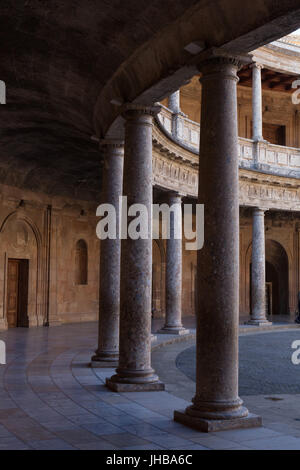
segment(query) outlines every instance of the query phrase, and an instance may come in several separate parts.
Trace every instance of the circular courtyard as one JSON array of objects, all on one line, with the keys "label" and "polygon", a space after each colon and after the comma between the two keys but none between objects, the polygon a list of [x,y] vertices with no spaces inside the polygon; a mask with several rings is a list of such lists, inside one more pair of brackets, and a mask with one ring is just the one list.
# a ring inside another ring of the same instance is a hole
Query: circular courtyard
[{"label": "circular courtyard", "polygon": [[[297,340],[300,340],[300,332],[296,331],[283,331],[281,332],[272,332],[247,335],[240,336],[239,343],[240,356],[239,375],[239,391],[242,396],[269,394],[296,394],[300,393],[300,365],[294,365],[292,361],[292,355],[296,350],[292,348],[292,343]],[[176,359],[176,367],[189,378],[195,382],[196,372],[196,347],[193,345],[188,347],[179,353]]]}]

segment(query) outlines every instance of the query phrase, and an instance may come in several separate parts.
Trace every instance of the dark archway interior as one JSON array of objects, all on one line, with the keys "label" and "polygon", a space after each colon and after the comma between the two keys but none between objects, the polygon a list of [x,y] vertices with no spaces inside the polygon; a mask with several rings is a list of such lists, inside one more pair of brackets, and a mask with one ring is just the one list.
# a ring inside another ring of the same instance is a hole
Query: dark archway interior
[{"label": "dark archway interior", "polygon": [[279,243],[272,240],[266,240],[266,282],[272,284],[272,314],[279,315],[284,315],[289,313],[289,303],[288,262],[288,258],[285,250]]},{"label": "dark archway interior", "polygon": [[[266,301],[269,305],[266,305],[266,313],[270,315],[284,315],[289,314],[289,290],[288,267],[288,257],[285,250],[278,242],[271,240],[267,240],[266,243]],[[251,310],[251,268],[252,264],[250,262],[250,312]],[[269,301],[268,299],[268,295],[270,295]]]}]

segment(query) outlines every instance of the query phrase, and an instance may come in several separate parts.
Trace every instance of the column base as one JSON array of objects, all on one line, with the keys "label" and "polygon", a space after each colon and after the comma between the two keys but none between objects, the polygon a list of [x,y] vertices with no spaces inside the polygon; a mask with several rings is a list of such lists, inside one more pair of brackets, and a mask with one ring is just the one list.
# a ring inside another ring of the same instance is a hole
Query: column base
[{"label": "column base", "polygon": [[164,327],[156,332],[159,334],[163,334],[176,335],[186,335],[190,333],[190,330],[186,329],[182,327],[174,328],[168,327]]},{"label": "column base", "polygon": [[157,336],[155,334],[151,334],[151,343],[155,341],[157,341]]},{"label": "column base", "polygon": [[106,380],[106,386],[111,390],[117,392],[131,392],[158,391],[164,391],[165,389],[165,384],[159,381],[155,382],[145,383],[125,383],[115,382],[108,378]]},{"label": "column base", "polygon": [[98,354],[96,350],[96,354],[92,356],[90,366],[93,368],[117,368],[119,364],[119,358],[118,354],[112,353],[114,354]]},{"label": "column base", "polygon": [[174,411],[174,421],[203,432],[214,432],[226,430],[239,429],[258,427],[262,427],[262,418],[259,416],[250,413],[245,417],[229,419],[217,420],[194,417],[189,415],[184,411]]},{"label": "column base", "polygon": [[272,324],[272,322],[271,322],[266,319],[260,319],[254,320],[256,319],[250,319],[249,321],[245,322],[245,324],[255,326],[271,326]]},{"label": "column base", "polygon": [[91,360],[90,365],[93,368],[107,368],[114,369],[118,367],[119,366],[119,362],[117,361],[113,361],[95,360]]}]

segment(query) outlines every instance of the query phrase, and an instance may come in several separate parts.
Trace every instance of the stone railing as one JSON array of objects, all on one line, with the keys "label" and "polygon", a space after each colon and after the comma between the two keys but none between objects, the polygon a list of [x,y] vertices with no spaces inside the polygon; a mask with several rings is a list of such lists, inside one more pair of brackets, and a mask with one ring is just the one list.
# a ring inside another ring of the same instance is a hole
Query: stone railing
[{"label": "stone railing", "polygon": [[167,107],[162,106],[162,110],[158,116],[158,119],[163,128],[174,138],[174,140],[184,144],[194,150],[198,151],[199,147],[200,139],[200,124],[197,123],[187,118],[185,114],[181,113],[177,114],[173,114]]},{"label": "stone railing", "polygon": [[[239,198],[241,206],[254,207],[258,206],[270,210],[300,211],[300,149],[274,145],[267,142],[255,142],[249,139],[239,138],[238,146],[239,164]],[[174,116],[169,109],[163,107],[161,114],[153,131],[153,181],[155,186],[165,189],[176,190],[193,198],[197,198],[198,190],[198,174],[199,154],[198,145],[192,142],[192,132],[200,127],[181,114],[174,115],[181,120],[183,128],[189,128],[185,133],[186,139],[179,138],[174,129]]]},{"label": "stone railing", "polygon": [[[300,149],[283,146],[274,145],[264,141],[255,143],[253,140],[239,137],[238,152],[240,163],[240,167],[256,171],[295,178],[300,178]],[[158,118],[158,123],[164,132],[176,143],[195,154],[199,153],[200,133],[200,125],[190,120],[182,113],[174,114],[167,107],[163,106]]]},{"label": "stone railing", "polygon": [[259,170],[290,177],[300,178],[300,149],[283,146],[274,145],[267,142],[261,142],[252,145],[257,148],[255,148],[254,156],[255,160],[255,168]]}]

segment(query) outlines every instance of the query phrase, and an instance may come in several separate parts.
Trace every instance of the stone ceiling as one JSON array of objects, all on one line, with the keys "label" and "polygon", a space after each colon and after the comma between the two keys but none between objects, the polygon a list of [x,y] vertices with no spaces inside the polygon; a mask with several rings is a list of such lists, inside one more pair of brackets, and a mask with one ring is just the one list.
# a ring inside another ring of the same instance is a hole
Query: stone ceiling
[{"label": "stone ceiling", "polygon": [[101,158],[96,141],[90,138],[94,135],[103,136],[120,111],[109,103],[116,96],[130,102],[145,94],[150,101],[166,94],[194,72],[191,55],[183,48],[191,42],[204,41],[206,49],[213,46],[246,51],[295,30],[300,23],[299,1],[248,0],[241,3],[235,0],[150,0],[50,0],[0,0],[0,79],[7,84],[7,104],[0,106],[1,123],[0,154],[0,182],[54,194],[69,195],[83,199],[92,199],[98,196],[101,186]]}]

